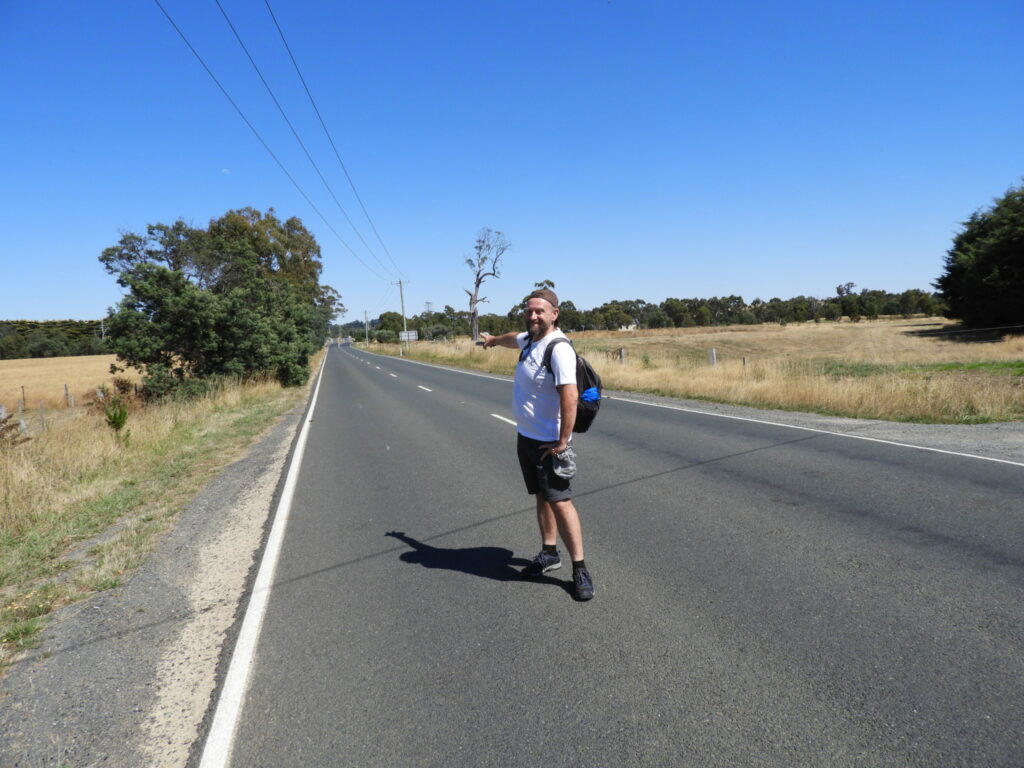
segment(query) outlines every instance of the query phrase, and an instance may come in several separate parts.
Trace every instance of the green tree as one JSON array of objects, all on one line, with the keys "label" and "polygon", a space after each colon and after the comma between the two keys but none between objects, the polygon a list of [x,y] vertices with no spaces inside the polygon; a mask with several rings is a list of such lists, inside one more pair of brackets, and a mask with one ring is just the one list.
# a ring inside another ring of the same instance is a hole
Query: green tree
[{"label": "green tree", "polygon": [[702,303],[697,311],[697,316],[696,321],[698,326],[711,326],[713,323],[713,318],[711,310],[707,303]]},{"label": "green tree", "polygon": [[973,213],[955,237],[945,259],[945,271],[934,284],[947,304],[950,316],[962,319],[966,325],[976,327],[1024,324],[1024,186],[1010,189],[989,208]]},{"label": "green tree", "polygon": [[403,319],[401,313],[390,311],[381,314],[377,323],[378,330],[388,330],[394,332],[396,335],[403,330]]},{"label": "green tree", "polygon": [[427,340],[432,340],[447,339],[451,332],[450,328],[444,324],[438,323],[439,324],[430,325],[423,328],[423,337]]},{"label": "green tree", "polygon": [[839,304],[834,300],[830,300],[823,305],[821,312],[822,317],[827,320],[838,321],[842,315],[842,310]]},{"label": "green tree", "polygon": [[563,330],[567,330],[572,331],[580,329],[582,324],[582,314],[571,300],[560,300],[559,311],[559,327]]},{"label": "green tree", "polygon": [[849,293],[842,296],[841,303],[843,314],[849,317],[851,322],[859,322],[861,318],[861,307],[860,298],[855,294]]},{"label": "green tree", "polygon": [[27,339],[26,349],[28,356],[34,358],[45,358],[67,356],[70,351],[63,334],[57,333],[48,333],[41,329],[32,332]]},{"label": "green tree", "polygon": [[898,302],[901,314],[907,319],[919,311],[924,311],[923,307],[925,296],[930,300],[924,292],[916,289],[912,289],[903,292],[898,298]]},{"label": "green tree", "polygon": [[860,306],[864,315],[870,319],[877,319],[881,311],[882,305],[882,297],[878,291],[870,291],[866,289],[862,291],[860,298]]},{"label": "green tree", "polygon": [[286,385],[298,385],[308,378],[308,357],[328,338],[331,319],[343,310],[336,290],[317,281],[321,270],[319,245],[296,217],[281,223],[272,210],[265,214],[247,207],[211,221],[207,230],[198,230],[179,221],[172,225],[149,225],[145,238],[130,232],[100,256],[101,263],[129,292],[109,316],[107,342],[122,364],[140,369],[153,392],[164,392],[176,382],[218,376],[250,377],[270,374]]},{"label": "green tree", "polygon": [[685,327],[694,325],[694,320],[685,301],[675,298],[667,298],[660,306],[672,321],[675,327]]},{"label": "green tree", "polygon": [[921,295],[919,299],[919,309],[925,316],[930,317],[937,314],[937,304],[932,295],[926,292],[921,292]]},{"label": "green tree", "polygon": [[479,317],[478,322],[479,329],[492,335],[500,335],[506,333],[514,328],[512,321],[506,316],[489,313]]},{"label": "green tree", "polygon": [[27,357],[28,355],[25,342],[17,332],[12,329],[4,328],[0,328],[0,359],[18,359]]}]

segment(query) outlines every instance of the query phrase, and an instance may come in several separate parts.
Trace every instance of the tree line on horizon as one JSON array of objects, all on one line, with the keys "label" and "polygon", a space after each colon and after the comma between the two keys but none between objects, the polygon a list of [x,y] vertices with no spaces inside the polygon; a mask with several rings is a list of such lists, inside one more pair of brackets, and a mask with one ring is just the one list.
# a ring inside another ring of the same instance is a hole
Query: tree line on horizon
[{"label": "tree line on horizon", "polygon": [[[855,293],[852,281],[836,286],[836,295],[826,298],[799,296],[786,300],[757,298],[748,304],[741,296],[698,298],[668,298],[657,304],[640,299],[610,301],[589,310],[579,309],[571,300],[561,301],[560,327],[567,331],[708,326],[743,324],[837,321],[845,317],[854,322],[885,316],[942,315],[962,321],[967,328],[1019,327],[1024,324],[1024,186],[1012,187],[989,207],[975,212],[962,226],[946,256],[943,273],[934,283],[935,293],[914,288],[897,294],[868,288]],[[404,326],[417,331],[421,338],[437,339],[468,334],[475,339],[479,330],[495,335],[522,328],[523,301],[504,315],[477,313],[480,285],[488,277],[499,277],[499,259],[511,246],[503,234],[484,227],[477,236],[474,258],[465,258],[474,275],[474,290],[468,290],[471,308],[465,312],[446,305],[442,312],[427,311],[406,320],[397,312],[385,312],[372,322],[374,341],[393,342]],[[332,334],[369,337],[369,328],[357,320],[343,325],[332,325]],[[534,286],[555,288],[554,283],[545,279]]]},{"label": "tree line on horizon", "polygon": [[10,320],[0,321],[0,359],[39,358],[106,354],[110,352],[103,337],[103,325],[101,320],[65,320],[46,321]]},{"label": "tree line on horizon", "polygon": [[[855,292],[853,282],[837,286],[835,296],[823,299],[803,295],[788,299],[772,298],[767,301],[758,298],[748,303],[740,296],[701,298],[668,298],[657,304],[642,299],[614,300],[588,310],[579,309],[572,300],[561,300],[559,326],[563,331],[645,329],[833,321],[847,318],[853,322],[887,316],[937,315],[945,311],[945,305],[937,294],[915,289],[896,293],[867,289]],[[426,311],[406,319],[406,325],[424,339],[444,339],[472,334],[471,313],[446,305],[442,311]],[[478,316],[479,330],[493,334],[524,329],[522,302],[503,315],[491,313]],[[384,343],[396,341],[403,326],[402,314],[389,311],[370,321],[369,333],[373,340]],[[331,326],[334,337],[349,335],[364,340],[368,331],[360,320]],[[542,282],[550,287],[554,287],[550,280]]]}]

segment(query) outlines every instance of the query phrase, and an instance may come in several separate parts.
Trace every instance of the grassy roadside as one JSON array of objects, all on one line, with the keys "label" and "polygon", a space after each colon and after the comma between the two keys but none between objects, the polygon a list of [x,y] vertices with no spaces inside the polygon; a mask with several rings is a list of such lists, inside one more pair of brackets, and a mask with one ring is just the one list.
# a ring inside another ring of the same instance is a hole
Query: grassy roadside
[{"label": "grassy roadside", "polygon": [[[587,332],[570,334],[578,350],[590,360],[602,377],[606,388],[749,406],[858,418],[927,423],[966,424],[1024,420],[1024,336],[1007,337],[991,343],[973,343],[927,335],[945,323],[935,318],[899,319],[862,322],[695,328],[625,332]],[[466,340],[450,342],[416,342],[406,352],[412,359],[511,375],[517,359],[514,351],[497,348],[483,351]],[[400,346],[372,344],[370,350],[397,356]],[[717,365],[709,363],[709,350],[716,351]]]},{"label": "grassy roadside", "polygon": [[[0,668],[10,663],[17,653],[35,645],[47,616],[57,608],[119,585],[127,573],[139,566],[160,535],[172,525],[176,515],[217,472],[244,453],[248,446],[280,417],[308,397],[309,387],[285,389],[275,383],[228,386],[201,399],[184,403],[170,402],[133,409],[128,417],[129,441],[116,437],[100,411],[83,409],[55,423],[49,430],[20,445],[0,449]],[[318,369],[322,353],[314,360],[313,371]]]}]

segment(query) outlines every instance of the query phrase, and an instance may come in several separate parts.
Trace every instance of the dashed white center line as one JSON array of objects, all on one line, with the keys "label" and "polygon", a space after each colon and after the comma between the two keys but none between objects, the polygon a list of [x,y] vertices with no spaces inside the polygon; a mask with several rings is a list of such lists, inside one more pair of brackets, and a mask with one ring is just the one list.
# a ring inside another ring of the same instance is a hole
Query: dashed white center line
[{"label": "dashed white center line", "polygon": [[377,370],[381,370],[380,366],[374,366]]},{"label": "dashed white center line", "polygon": [[507,423],[513,426],[517,426],[516,422],[509,419],[500,415],[491,413],[491,416],[499,420]]},{"label": "dashed white center line", "polygon": [[429,388],[425,387],[421,385],[417,385],[420,389],[425,391],[428,392],[432,392],[433,390]]},{"label": "dashed white center line", "polygon": [[389,376],[392,377],[397,378],[397,375],[393,373],[389,373]]}]

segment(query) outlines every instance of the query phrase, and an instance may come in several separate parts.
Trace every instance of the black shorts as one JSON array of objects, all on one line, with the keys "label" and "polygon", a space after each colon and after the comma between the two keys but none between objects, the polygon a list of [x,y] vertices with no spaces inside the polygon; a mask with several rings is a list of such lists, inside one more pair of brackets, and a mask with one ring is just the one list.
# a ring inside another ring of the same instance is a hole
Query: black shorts
[{"label": "black shorts", "polygon": [[546,501],[564,501],[572,498],[571,481],[555,474],[553,468],[553,459],[550,454],[542,461],[540,457],[546,448],[542,448],[558,441],[540,441],[517,434],[517,452],[521,469],[528,493],[533,494],[541,493]]}]

